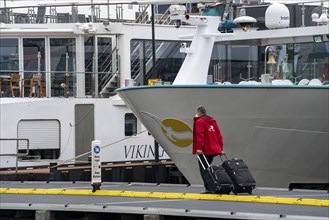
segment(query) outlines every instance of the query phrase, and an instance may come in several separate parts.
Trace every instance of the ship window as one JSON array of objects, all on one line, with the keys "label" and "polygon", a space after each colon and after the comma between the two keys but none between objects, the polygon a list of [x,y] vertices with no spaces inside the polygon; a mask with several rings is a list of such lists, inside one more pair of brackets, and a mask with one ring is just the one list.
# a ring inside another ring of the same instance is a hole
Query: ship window
[{"label": "ship window", "polygon": [[112,38],[108,37],[98,37],[97,40],[97,49],[98,53],[97,56],[98,76],[98,92],[102,92],[100,93],[106,92],[106,90],[111,90],[111,92],[114,88],[107,87],[108,82],[110,81],[113,76],[114,76],[115,72],[115,71],[111,68],[116,66],[115,62],[112,58]]},{"label": "ship window", "polygon": [[1,74],[6,75],[13,73],[13,72],[18,73],[19,67],[18,48],[18,39],[16,39],[12,38],[12,39],[7,38],[3,38],[1,39],[0,40],[0,70]]},{"label": "ship window", "polygon": [[154,71],[153,66],[153,62],[149,62],[152,60],[152,41],[148,40],[143,40],[135,39],[130,42],[131,58],[131,77],[136,83],[136,85],[147,85],[149,79],[161,79],[163,84],[169,84],[173,82],[183,62],[186,55],[181,53],[180,52],[181,43],[186,43],[186,46],[190,46],[190,42],[184,41],[155,41],[156,55],[157,59],[156,64],[156,71]]},{"label": "ship window", "polygon": [[[24,68],[24,97],[38,96],[36,97],[44,96],[45,90],[44,85],[43,87],[46,78],[45,71],[45,38],[24,38],[23,41]],[[32,87],[30,83],[35,78],[35,74],[39,76],[39,83],[35,83]],[[41,82],[40,79],[40,74],[41,76]]]},{"label": "ship window", "polygon": [[18,74],[19,72],[19,66],[18,45],[18,39],[12,38],[13,39],[7,38],[1,38],[0,41],[0,76],[1,74],[0,83],[0,93],[1,91],[0,97],[3,96],[7,96],[12,95],[9,89],[9,83],[6,79],[10,78],[11,73],[12,74]]},{"label": "ship window", "polygon": [[76,91],[75,85],[76,81],[76,71],[75,73],[76,65],[76,46],[75,39],[71,38],[50,38],[50,52],[51,74],[51,96],[56,96],[56,97],[60,96],[65,97],[74,96]]},{"label": "ship window", "polygon": [[84,40],[85,56],[85,94],[88,96],[92,96],[93,92],[92,93],[93,87],[93,78],[94,54],[94,37],[88,36],[86,36]]},{"label": "ship window", "polygon": [[[95,46],[95,38],[91,36],[87,36],[84,38],[85,58],[85,93],[87,96],[91,96],[94,94],[101,94],[102,97],[109,95],[110,92],[113,92],[116,87],[113,83],[108,84],[112,81],[116,71],[119,66],[117,62],[118,62],[117,57],[112,57],[113,50],[112,49],[112,37],[96,37],[96,49]],[[94,73],[97,72],[98,79],[96,80]],[[97,51],[96,58],[93,54]],[[117,68],[114,70],[111,68]]]},{"label": "ship window", "polygon": [[137,119],[133,113],[128,113],[126,114],[125,115],[125,136],[132,136],[137,134]]}]

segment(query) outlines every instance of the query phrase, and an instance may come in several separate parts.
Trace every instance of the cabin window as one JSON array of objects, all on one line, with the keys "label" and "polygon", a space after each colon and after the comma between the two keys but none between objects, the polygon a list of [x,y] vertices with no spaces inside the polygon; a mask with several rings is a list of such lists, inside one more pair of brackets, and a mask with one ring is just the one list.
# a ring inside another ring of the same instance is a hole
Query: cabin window
[{"label": "cabin window", "polygon": [[57,96],[65,97],[74,96],[76,91],[75,85],[76,75],[75,71],[76,67],[76,46],[75,39],[71,38],[50,38],[50,53],[51,59],[50,57],[51,67],[51,96]]},{"label": "cabin window", "polygon": [[94,53],[94,37],[89,36],[85,36],[84,40],[85,56],[85,94],[88,96],[92,96],[93,92],[93,88],[92,83],[93,85],[93,79]]},{"label": "cabin window", "polygon": [[293,44],[289,45],[287,50],[288,58],[287,73],[290,78],[295,81],[301,80],[305,78],[310,80],[315,79],[319,79],[326,84],[328,83],[328,70],[329,58],[328,60],[329,54],[329,42],[321,42],[315,43],[311,42],[313,43]]},{"label": "cabin window", "polygon": [[153,68],[152,55],[152,41],[148,40],[137,40],[133,39],[130,44],[131,58],[131,78],[135,80],[136,85],[147,85],[150,80],[159,80],[164,84],[170,84],[174,81],[177,74],[183,62],[186,55],[181,53],[180,52],[181,43],[186,43],[189,47],[191,42],[183,41],[184,42],[176,41],[155,41],[156,58],[156,67],[155,72]]},{"label": "cabin window", "polygon": [[10,91],[9,90],[9,83],[8,77],[9,79],[12,74],[18,74],[19,72],[19,66],[18,45],[18,39],[12,38],[2,38],[4,39],[0,39],[0,93],[1,91],[0,97],[12,95]]},{"label": "cabin window", "polygon": [[137,119],[133,113],[128,113],[126,114],[125,115],[125,136],[132,136],[137,134]]},{"label": "cabin window", "polygon": [[6,75],[10,74],[14,72],[18,73],[19,67],[18,45],[18,39],[12,38],[13,39],[7,38],[2,38],[4,39],[0,39],[0,71],[1,75]]},{"label": "cabin window", "polygon": [[[90,96],[100,94],[103,96],[106,92],[106,95],[110,90],[116,89],[109,86],[110,82],[113,81],[113,77],[117,71],[119,65],[112,56],[112,37],[96,37],[89,36],[85,36],[84,40],[85,52],[85,95]],[[97,73],[97,75],[94,74]]]},{"label": "cabin window", "polygon": [[98,92],[101,93],[105,92],[107,89],[107,85],[111,80],[115,73],[115,72],[112,68],[118,65],[112,60],[112,38],[108,37],[98,37],[97,40],[97,64],[98,70],[97,68],[98,74]]},{"label": "cabin window", "polygon": [[[45,38],[24,38],[23,41],[24,68],[24,83],[23,81],[24,89],[24,97],[36,97],[45,96],[45,81],[46,77],[45,72]],[[33,79],[38,78],[38,81]],[[33,85],[30,83],[33,82]]]}]

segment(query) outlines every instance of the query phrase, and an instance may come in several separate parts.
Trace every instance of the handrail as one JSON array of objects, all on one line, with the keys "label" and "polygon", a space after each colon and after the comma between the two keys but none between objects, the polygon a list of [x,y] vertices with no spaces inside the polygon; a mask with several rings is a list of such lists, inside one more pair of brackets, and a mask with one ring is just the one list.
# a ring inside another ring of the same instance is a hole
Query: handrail
[{"label": "handrail", "polygon": [[[138,10],[139,14],[136,19],[130,19],[132,18],[125,19],[123,14],[122,5],[127,5],[130,3],[114,3],[98,2],[96,3],[77,3],[45,4],[18,6],[0,7],[0,10],[6,11],[7,15],[6,17],[6,21],[1,21],[5,23],[54,23],[58,23],[57,16],[58,16],[57,12],[61,13],[65,17],[61,17],[61,23],[73,23],[77,21],[74,19],[80,19],[75,15],[78,15],[75,10],[81,11],[81,14],[85,15],[85,21],[79,21],[83,23],[88,23],[88,19],[90,19],[89,22],[96,23],[100,23],[104,21],[116,21],[125,22],[123,21],[138,23],[146,23],[148,20],[147,12],[149,8],[150,4],[139,4],[140,9]],[[120,11],[117,13],[113,13],[116,15],[109,18],[110,12],[110,7],[114,6],[116,11]],[[44,10],[46,8],[51,8],[56,11],[53,15],[50,9]],[[67,12],[67,7],[71,7],[71,11]],[[23,9],[27,9],[26,13],[22,13]],[[39,18],[43,18],[41,22]],[[99,13],[102,11],[104,13]],[[54,19],[55,14],[55,21]]]},{"label": "handrail", "polygon": [[135,20],[135,23],[145,23],[145,19],[148,17],[146,16],[147,14],[146,12],[150,5],[146,5],[143,10]]},{"label": "handrail", "polygon": [[170,17],[170,9],[168,6],[168,9],[163,13],[159,19],[157,19],[156,23],[159,24],[169,24],[171,22]]},{"label": "handrail", "polygon": [[[118,55],[118,49],[116,48],[114,48],[111,53],[109,57],[107,57],[111,59],[111,60],[108,64],[105,69],[107,69],[108,66],[112,66],[106,73],[105,71],[105,75],[102,77],[101,82],[100,84],[102,88],[101,88],[102,90],[105,85],[106,87],[106,84],[111,78],[113,74],[119,70]],[[116,57],[114,58],[115,63],[114,70],[113,67],[113,57]]]},{"label": "handrail", "polygon": [[[0,158],[2,156],[15,156],[16,158],[16,166],[15,169],[17,174],[18,166],[18,157],[21,156],[28,156],[29,154],[29,139],[23,138],[0,138],[0,141],[16,141],[16,153],[14,154],[0,154]],[[27,143],[26,153],[19,153],[19,141],[26,141]]]}]

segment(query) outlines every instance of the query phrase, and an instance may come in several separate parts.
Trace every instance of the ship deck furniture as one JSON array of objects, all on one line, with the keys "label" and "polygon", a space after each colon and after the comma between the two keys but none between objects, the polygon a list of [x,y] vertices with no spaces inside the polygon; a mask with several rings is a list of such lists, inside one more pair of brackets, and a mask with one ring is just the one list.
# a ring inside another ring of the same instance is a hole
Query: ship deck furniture
[{"label": "ship deck furniture", "polygon": [[21,97],[21,88],[20,84],[21,80],[21,76],[18,74],[11,74],[11,76],[9,82],[9,89],[12,97],[15,97],[15,92],[18,92],[18,96]]}]

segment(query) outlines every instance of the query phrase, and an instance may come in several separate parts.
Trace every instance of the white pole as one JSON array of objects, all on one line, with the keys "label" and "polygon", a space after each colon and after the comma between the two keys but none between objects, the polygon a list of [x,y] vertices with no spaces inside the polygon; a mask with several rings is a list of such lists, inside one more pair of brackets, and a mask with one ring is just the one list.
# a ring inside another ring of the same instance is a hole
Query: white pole
[{"label": "white pole", "polygon": [[101,183],[102,182],[101,179],[101,141],[95,140],[93,140],[91,146],[92,157],[91,160],[91,184],[93,187],[93,188],[92,192],[96,192],[95,191],[100,189]]}]

